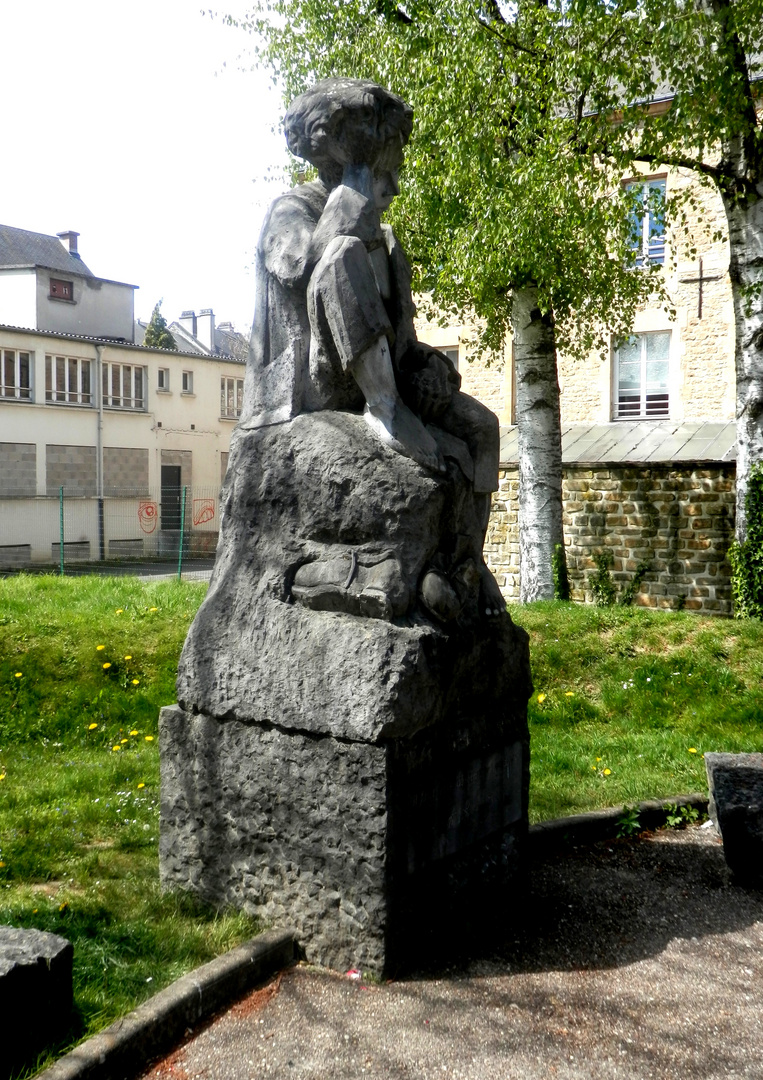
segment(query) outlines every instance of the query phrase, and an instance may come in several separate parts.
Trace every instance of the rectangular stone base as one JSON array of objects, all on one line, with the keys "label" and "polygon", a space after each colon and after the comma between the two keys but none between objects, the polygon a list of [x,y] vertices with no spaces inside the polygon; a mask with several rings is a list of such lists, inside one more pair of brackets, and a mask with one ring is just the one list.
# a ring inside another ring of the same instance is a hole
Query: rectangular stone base
[{"label": "rectangular stone base", "polygon": [[244,909],[269,925],[295,926],[309,960],[341,970],[355,967],[380,974],[410,958],[421,938],[455,917],[462,923],[464,906],[502,899],[519,868],[527,828],[528,746],[526,739],[501,743],[492,728],[475,723],[472,730],[444,731],[439,724],[408,738],[372,743],[281,730],[269,725],[188,714],[174,705],[161,711],[160,740],[162,771],[160,863],[162,886],[190,890],[209,902]]}]

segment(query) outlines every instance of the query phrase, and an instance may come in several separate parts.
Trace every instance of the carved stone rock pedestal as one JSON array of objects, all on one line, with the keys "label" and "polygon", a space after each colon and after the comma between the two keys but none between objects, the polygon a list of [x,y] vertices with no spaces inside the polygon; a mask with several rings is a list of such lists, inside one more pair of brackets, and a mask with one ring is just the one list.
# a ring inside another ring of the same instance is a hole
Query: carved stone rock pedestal
[{"label": "carved stone rock pedestal", "polygon": [[[408,959],[425,932],[503,899],[518,869],[526,830],[529,760],[526,707],[530,686],[527,637],[495,603],[481,558],[484,506],[452,456],[439,477],[377,442],[359,414],[324,412],[301,415],[287,424],[237,432],[232,446],[218,555],[208,595],[189,633],[178,670],[178,705],[161,710],[161,876],[164,887],[189,889],[213,903],[241,908],[272,924],[296,926],[309,960],[340,969],[356,967],[381,973]],[[440,621],[422,600],[421,582],[433,568],[460,608],[457,616]]]}]

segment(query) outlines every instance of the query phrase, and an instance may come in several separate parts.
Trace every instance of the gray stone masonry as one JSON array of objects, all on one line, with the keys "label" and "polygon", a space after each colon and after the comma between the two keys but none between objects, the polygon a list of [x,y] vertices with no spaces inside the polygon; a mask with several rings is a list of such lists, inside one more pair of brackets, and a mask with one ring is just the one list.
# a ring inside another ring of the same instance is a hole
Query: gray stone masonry
[{"label": "gray stone masonry", "polygon": [[19,496],[28,497],[36,494],[36,445],[32,443],[20,443],[0,442],[0,497],[4,498]]},{"label": "gray stone masonry", "polygon": [[705,753],[705,759],[710,795],[709,814],[722,836],[727,864],[741,883],[763,888],[763,753]]},{"label": "gray stone masonry", "polygon": [[73,949],[71,943],[54,934],[37,930],[0,926],[0,1026],[3,1032],[0,1078],[9,1075],[12,1068],[23,1062],[30,1063],[35,1053],[59,1036],[69,1023],[72,1005],[72,971]]},{"label": "gray stone masonry", "polygon": [[97,463],[95,446],[73,446],[49,444],[46,447],[46,491],[48,496],[58,495],[60,487],[64,487],[66,496],[91,496],[97,494]]}]

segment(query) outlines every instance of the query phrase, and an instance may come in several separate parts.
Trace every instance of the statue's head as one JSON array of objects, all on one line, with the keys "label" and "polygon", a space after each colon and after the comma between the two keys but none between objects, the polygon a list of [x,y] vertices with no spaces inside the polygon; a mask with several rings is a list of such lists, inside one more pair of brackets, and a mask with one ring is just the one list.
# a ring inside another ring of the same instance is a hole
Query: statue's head
[{"label": "statue's head", "polygon": [[340,183],[346,165],[367,165],[375,175],[396,172],[403,160],[403,149],[411,134],[413,111],[401,98],[370,81],[345,78],[333,78],[319,82],[292,102],[285,116],[284,125],[288,147],[292,153],[314,164],[326,186],[333,187]]}]

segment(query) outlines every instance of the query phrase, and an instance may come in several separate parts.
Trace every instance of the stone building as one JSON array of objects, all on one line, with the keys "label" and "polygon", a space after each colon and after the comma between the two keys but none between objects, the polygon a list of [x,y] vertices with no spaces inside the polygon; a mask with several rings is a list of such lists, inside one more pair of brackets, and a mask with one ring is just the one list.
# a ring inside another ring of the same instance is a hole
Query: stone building
[{"label": "stone building", "polygon": [[[645,259],[661,264],[674,314],[655,302],[638,311],[632,337],[626,343],[611,339],[603,354],[559,357],[563,443],[565,536],[573,599],[591,601],[590,580],[602,551],[611,553],[611,573],[617,589],[627,589],[638,572],[640,583],[633,602],[638,605],[731,614],[730,571],[725,555],[734,533],[735,437],[734,325],[727,241],[714,238],[725,227],[725,214],[718,194],[685,170],[662,170],[625,179],[644,193],[643,212],[634,222],[634,252],[637,263]],[[495,495],[487,549],[487,558],[509,601],[519,597],[517,486],[518,471],[511,341],[495,361],[469,360],[474,330],[467,326],[443,326],[419,320],[420,337],[449,352],[458,363],[465,389],[495,410],[502,425],[501,488]],[[687,204],[686,227],[666,235],[649,207],[648,194],[656,186],[669,196],[691,185],[694,205]]]}]

